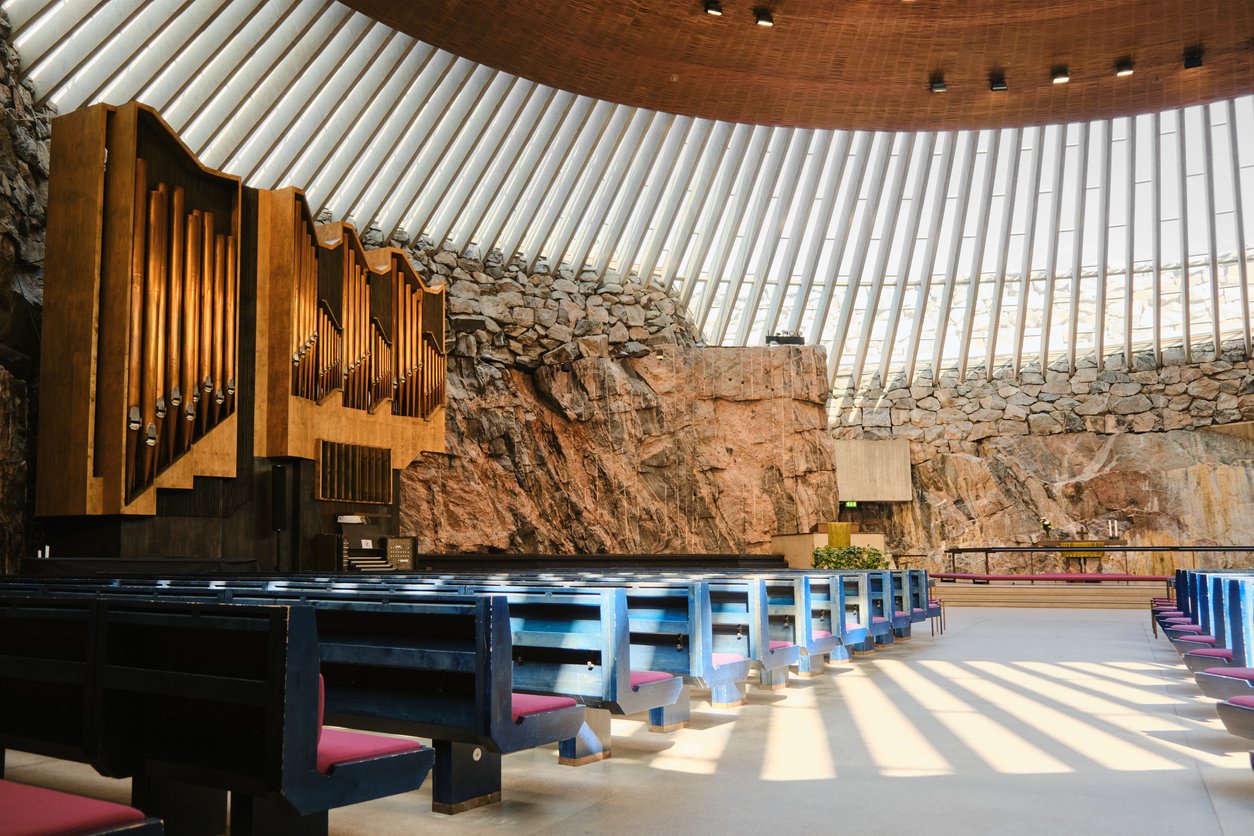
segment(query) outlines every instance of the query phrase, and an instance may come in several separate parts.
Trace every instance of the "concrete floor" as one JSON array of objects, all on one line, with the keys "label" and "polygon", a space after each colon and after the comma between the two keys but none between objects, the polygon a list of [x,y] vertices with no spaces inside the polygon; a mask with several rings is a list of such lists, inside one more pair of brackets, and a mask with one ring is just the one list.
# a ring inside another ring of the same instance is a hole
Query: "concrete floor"
[{"label": "concrete floor", "polygon": [[[986,834],[1170,834],[1248,836],[1254,833],[1254,777],[1247,752],[1254,744],[1227,734],[1167,641],[1152,638],[1145,611],[951,609],[947,635],[935,638],[916,625],[916,637],[775,693],[754,691],[747,706],[721,712],[697,702],[692,728],[668,735],[652,735],[638,719],[614,720],[614,758],[579,768],[560,767],[551,748],[505,757],[503,803],[448,818],[430,812],[430,789],[332,811],[332,834],[475,833],[575,834],[580,833],[729,833]],[[128,782],[100,778],[90,768],[12,752],[8,778],[123,801],[129,796]]]}]

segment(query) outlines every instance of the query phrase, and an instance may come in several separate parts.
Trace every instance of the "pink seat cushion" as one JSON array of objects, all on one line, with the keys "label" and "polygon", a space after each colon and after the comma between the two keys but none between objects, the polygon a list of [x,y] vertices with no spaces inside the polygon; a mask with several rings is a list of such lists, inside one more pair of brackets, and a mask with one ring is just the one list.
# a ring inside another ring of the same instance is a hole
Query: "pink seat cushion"
[{"label": "pink seat cushion", "polygon": [[1231,704],[1245,708],[1254,709],[1254,696],[1246,696],[1242,695],[1231,698],[1228,702]]},{"label": "pink seat cushion", "polygon": [[630,684],[632,688],[636,688],[642,685],[654,682],[672,679],[674,676],[668,673],[655,671],[643,671],[632,670],[630,673]]},{"label": "pink seat cushion", "polygon": [[916,607],[911,609],[913,613],[917,613],[924,612],[924,609]]},{"label": "pink seat cushion", "polygon": [[1187,635],[1178,639],[1178,641],[1188,643],[1195,643],[1207,645],[1212,645],[1216,643],[1216,639],[1212,636],[1204,635]]},{"label": "pink seat cushion", "polygon": [[1254,682],[1254,668],[1228,667],[1207,668],[1204,672],[1206,674],[1245,680],[1250,682]]},{"label": "pink seat cushion", "polygon": [[780,649],[794,646],[792,642],[790,642],[779,640],[771,640],[769,643],[769,649],[772,650]]},{"label": "pink seat cushion", "polygon": [[4,836],[59,836],[93,832],[141,822],[146,818],[139,810],[126,806],[0,779],[0,833]]},{"label": "pink seat cushion", "polygon": [[413,740],[354,732],[331,728],[322,729],[317,750],[317,769],[326,775],[335,766],[348,762],[364,760],[419,750],[423,747]]},{"label": "pink seat cushion", "polygon": [[1173,631],[1189,633],[1201,633],[1203,629],[1202,626],[1185,624],[1169,624],[1164,626],[1164,630],[1169,631]]},{"label": "pink seat cushion", "polygon": [[713,652],[712,657],[713,665],[717,666],[745,661],[746,657],[738,654],[722,652]]},{"label": "pink seat cushion", "polygon": [[894,616],[901,617],[908,617],[909,614],[903,611],[896,611]]},{"label": "pink seat cushion", "polygon": [[511,716],[516,724],[526,717],[541,713],[575,706],[576,702],[572,699],[564,697],[513,693],[512,697]]},{"label": "pink seat cushion", "polygon": [[857,622],[847,621],[845,626],[847,631],[850,630],[854,630],[858,629],[863,626]]},{"label": "pink seat cushion", "polygon": [[1162,617],[1167,618],[1184,616],[1184,612],[1174,607],[1167,607],[1165,608],[1155,608],[1154,612],[1156,617]]},{"label": "pink seat cushion", "polygon": [[1190,617],[1181,615],[1183,616],[1171,617],[1163,619],[1164,622],[1169,623],[1189,624],[1193,623]]},{"label": "pink seat cushion", "polygon": [[939,607],[942,603],[940,599],[930,599],[928,602],[929,607]]},{"label": "pink seat cushion", "polygon": [[814,638],[824,638],[829,637],[832,635],[829,631],[821,630],[815,630],[812,634]]},{"label": "pink seat cushion", "polygon": [[1233,658],[1233,652],[1230,648],[1203,647],[1194,650],[1190,650],[1188,655],[1216,658],[1220,658],[1230,660]]},{"label": "pink seat cushion", "polygon": [[886,617],[875,616],[871,619],[873,623],[880,623],[885,622],[888,620]]}]

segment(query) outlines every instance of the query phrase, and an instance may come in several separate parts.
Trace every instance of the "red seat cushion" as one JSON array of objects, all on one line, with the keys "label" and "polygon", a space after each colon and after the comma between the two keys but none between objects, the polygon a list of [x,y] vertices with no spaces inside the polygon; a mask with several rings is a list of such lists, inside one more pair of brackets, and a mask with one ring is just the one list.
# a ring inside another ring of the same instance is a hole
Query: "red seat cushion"
[{"label": "red seat cushion", "polygon": [[1248,681],[1254,682],[1254,668],[1228,667],[1219,667],[1207,669],[1203,672],[1210,675],[1222,676],[1228,678],[1241,679]]},{"label": "red seat cushion", "polygon": [[127,806],[0,779],[0,833],[4,836],[65,836],[69,834],[89,833],[144,821],[144,813]]},{"label": "red seat cushion", "polygon": [[769,643],[769,649],[774,650],[794,646],[792,642],[777,640],[771,640]]},{"label": "red seat cushion", "polygon": [[822,638],[829,637],[832,635],[829,631],[821,630],[815,630],[812,634],[814,638]]},{"label": "red seat cushion", "polygon": [[419,750],[423,747],[415,741],[402,738],[374,735],[331,728],[322,729],[317,750],[317,769],[326,775],[334,766],[353,761],[358,761]]},{"label": "red seat cushion", "polygon": [[1188,643],[1196,643],[1206,645],[1211,645],[1215,644],[1216,640],[1213,636],[1203,635],[1187,635],[1178,639],[1178,641]]},{"label": "red seat cushion", "polygon": [[1230,648],[1203,647],[1194,650],[1190,650],[1188,655],[1192,655],[1215,658],[1221,658],[1229,660],[1233,659],[1233,652]]},{"label": "red seat cushion", "polygon": [[722,652],[714,652],[712,655],[712,661],[716,667],[722,665],[735,663],[745,661],[746,657],[738,654]]},{"label": "red seat cushion", "polygon": [[1246,708],[1254,709],[1254,696],[1246,696],[1242,695],[1231,698],[1228,702],[1234,705]]},{"label": "red seat cushion", "polygon": [[572,699],[563,697],[514,693],[512,697],[511,716],[516,724],[526,717],[541,713],[560,709],[575,706],[576,702]]},{"label": "red seat cushion", "polygon": [[630,673],[630,684],[633,689],[645,684],[674,678],[673,674],[655,671],[642,671],[632,670]]}]

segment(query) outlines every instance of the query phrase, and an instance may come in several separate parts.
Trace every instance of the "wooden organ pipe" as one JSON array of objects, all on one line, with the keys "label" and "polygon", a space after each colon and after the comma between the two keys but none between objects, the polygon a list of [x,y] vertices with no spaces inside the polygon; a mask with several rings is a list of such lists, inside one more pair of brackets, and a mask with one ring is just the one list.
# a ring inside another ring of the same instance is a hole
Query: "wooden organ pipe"
[{"label": "wooden organ pipe", "polygon": [[130,285],[130,311],[127,372],[127,417],[126,466],[128,489],[133,490],[136,480],[139,438],[142,427],[141,401],[142,375],[142,353],[144,302],[145,253],[148,202],[146,161],[137,158]]},{"label": "wooden organ pipe", "polygon": [[183,417],[181,433],[181,447],[183,451],[190,449],[193,440],[198,407],[201,397],[199,370],[200,324],[197,314],[201,297],[201,274],[203,238],[202,218],[199,210],[195,210],[185,219],[186,231],[186,263],[185,267],[186,289],[183,308],[185,321],[183,358],[181,379],[183,396]]},{"label": "wooden organ pipe", "polygon": [[147,236],[147,265],[144,286],[144,336],[141,398],[142,430],[144,444],[141,451],[141,476],[145,482],[150,481],[155,469],[154,448],[157,442],[157,396],[159,359],[157,326],[159,319],[160,300],[157,286],[162,257],[159,238],[160,232],[159,227],[164,191],[154,190],[148,193]]},{"label": "wooden organ pipe", "polygon": [[185,261],[185,225],[183,220],[185,213],[185,190],[179,185],[173,191],[169,229],[172,233],[169,263],[168,304],[166,350],[166,385],[168,416],[170,428],[162,437],[162,459],[166,462],[172,461],[175,454],[175,442],[180,406],[183,392],[180,361],[182,346],[181,334],[183,325],[182,308]]},{"label": "wooden organ pipe", "polygon": [[214,265],[213,251],[214,229],[214,214],[206,211],[202,216],[200,282],[201,286],[200,307],[201,324],[198,358],[198,379],[202,402],[198,411],[198,431],[201,435],[208,430],[211,399],[213,389],[212,366],[212,345],[214,337],[213,308],[214,281],[213,277]]},{"label": "wooden organ pipe", "polygon": [[238,255],[236,236],[228,235],[226,241],[225,297],[224,312],[225,342],[224,366],[225,390],[225,403],[224,408],[227,412],[233,407],[236,387],[237,339],[237,313],[236,309],[238,289]]},{"label": "wooden organ pipe", "polygon": [[225,320],[224,316],[226,241],[224,235],[216,234],[214,240],[214,279],[213,310],[214,331],[212,372],[213,380],[213,413],[215,420],[221,417],[221,409],[225,401],[224,369],[225,339]]}]

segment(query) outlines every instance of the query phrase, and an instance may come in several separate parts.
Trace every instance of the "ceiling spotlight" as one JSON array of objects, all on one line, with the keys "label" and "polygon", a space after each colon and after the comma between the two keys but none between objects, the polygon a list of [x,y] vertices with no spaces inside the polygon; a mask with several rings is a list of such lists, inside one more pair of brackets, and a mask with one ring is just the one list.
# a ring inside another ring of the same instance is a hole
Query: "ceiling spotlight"
[{"label": "ceiling spotlight", "polygon": [[1068,68],[1064,65],[1056,65],[1051,70],[1051,76],[1054,85],[1069,83],[1070,79]]},{"label": "ceiling spotlight", "polygon": [[1183,65],[1185,69],[1192,69],[1201,67],[1203,64],[1203,49],[1201,45],[1195,45],[1185,48],[1183,55]]},{"label": "ceiling spotlight", "polygon": [[1134,71],[1133,63],[1131,58],[1124,57],[1115,61],[1115,74],[1120,77],[1124,77],[1132,75]]},{"label": "ceiling spotlight", "polygon": [[990,90],[994,92],[1004,92],[1008,90],[1008,86],[1003,71],[994,71],[989,75]]},{"label": "ceiling spotlight", "polygon": [[706,14],[713,16],[723,16],[723,9],[719,0],[704,0],[704,10]]},{"label": "ceiling spotlight", "polygon": [[773,18],[769,9],[762,7],[758,7],[754,9],[754,14],[757,25],[765,27],[772,27],[774,24]]},{"label": "ceiling spotlight", "polygon": [[947,92],[947,86],[942,73],[938,72],[933,74],[930,80],[930,91],[933,93],[942,93]]}]

